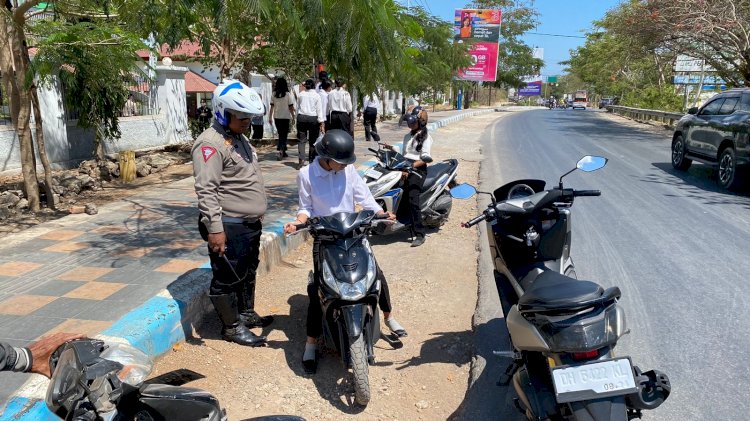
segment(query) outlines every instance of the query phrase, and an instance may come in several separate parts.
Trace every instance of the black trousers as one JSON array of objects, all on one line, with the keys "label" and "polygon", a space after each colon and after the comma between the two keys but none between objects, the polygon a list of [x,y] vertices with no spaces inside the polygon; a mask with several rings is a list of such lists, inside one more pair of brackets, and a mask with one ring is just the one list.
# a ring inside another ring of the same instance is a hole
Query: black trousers
[{"label": "black trousers", "polygon": [[251,139],[258,140],[263,138],[264,126],[263,124],[256,125],[254,123],[252,126],[252,135]]},{"label": "black trousers", "polygon": [[[254,292],[259,261],[260,238],[262,231],[262,223],[258,221],[252,224],[244,223],[223,223],[224,231],[226,238],[226,248],[225,255],[232,266],[227,265],[227,261],[209,248],[209,254],[213,275],[210,287],[210,295],[221,295],[235,293],[240,297],[243,290]],[[203,238],[207,240],[208,231],[203,224],[199,222],[199,229]]]},{"label": "black trousers", "polygon": [[379,140],[379,136],[377,136],[378,131],[376,126],[377,114],[377,109],[370,107],[364,110],[363,116],[363,120],[365,132],[366,141],[370,141],[374,132],[376,141]]},{"label": "black trousers", "polygon": [[308,158],[309,162],[313,161],[316,155],[314,144],[320,133],[320,124],[317,120],[317,116],[297,115],[297,136],[299,144],[298,146],[300,155],[300,159],[304,159],[305,155],[305,149],[306,145],[309,145],[309,151]]},{"label": "black trousers", "polygon": [[274,119],[274,121],[278,134],[277,151],[287,151],[287,144],[288,136],[290,129],[290,119]]},{"label": "black trousers", "polygon": [[406,196],[408,200],[410,220],[412,224],[411,228],[413,235],[424,236],[425,234],[425,229],[423,223],[420,204],[420,197],[426,175],[426,165],[415,169],[417,174],[411,173],[406,179],[404,188]]},{"label": "black trousers", "polygon": [[331,120],[330,128],[343,130],[353,136],[351,129],[351,117],[349,113],[336,111],[332,111],[330,119]]},{"label": "black trousers", "polygon": [[[320,258],[320,242],[315,240],[313,244],[313,262],[314,268],[313,283],[308,284],[307,290],[309,301],[306,332],[307,336],[317,338],[322,334],[322,320],[323,316],[318,291],[322,275],[322,261]],[[381,311],[390,313],[392,309],[391,301],[387,282],[383,273],[378,265],[376,276],[380,280],[381,288],[379,298],[379,306]]]}]

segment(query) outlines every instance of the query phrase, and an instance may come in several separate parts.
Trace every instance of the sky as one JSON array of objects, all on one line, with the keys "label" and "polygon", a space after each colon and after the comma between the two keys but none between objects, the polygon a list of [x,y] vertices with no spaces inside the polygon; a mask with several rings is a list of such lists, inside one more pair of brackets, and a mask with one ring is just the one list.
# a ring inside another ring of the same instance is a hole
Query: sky
[{"label": "sky", "polygon": [[[592,22],[603,17],[608,10],[616,6],[621,0],[535,0],[534,5],[540,14],[539,19],[540,25],[532,32],[548,34],[575,36],[583,36],[586,31],[592,27]],[[526,34],[522,38],[530,47],[539,47],[544,49],[544,56],[545,66],[542,70],[542,76],[562,75],[564,66],[558,63],[568,59],[570,50],[582,45],[585,40],[581,38],[575,38]],[[453,23],[455,9],[465,7],[469,1],[455,0],[398,0],[403,4],[420,5],[436,16]]]}]

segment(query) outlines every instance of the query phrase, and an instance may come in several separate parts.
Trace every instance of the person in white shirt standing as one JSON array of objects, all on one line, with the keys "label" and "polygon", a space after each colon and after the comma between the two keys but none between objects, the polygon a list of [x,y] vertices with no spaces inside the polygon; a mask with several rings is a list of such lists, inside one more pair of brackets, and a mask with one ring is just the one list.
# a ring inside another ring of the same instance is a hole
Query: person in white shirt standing
[{"label": "person in white shirt standing", "polygon": [[321,102],[321,97],[314,89],[314,80],[308,79],[303,83],[304,91],[302,88],[298,97],[297,112],[297,132],[299,156],[299,169],[304,165],[306,153],[305,154],[306,147],[309,143],[309,161],[312,162],[315,157],[315,150],[314,145],[320,133],[324,131],[324,125],[325,119]]},{"label": "person in white shirt standing", "polygon": [[352,100],[350,94],[346,90],[346,85],[342,80],[338,79],[335,82],[337,88],[329,93],[329,102],[330,128],[343,130],[353,136],[351,125],[351,114],[353,110]]},{"label": "person in white shirt standing", "polygon": [[376,125],[379,100],[376,94],[373,93],[366,96],[363,101],[362,110],[366,141],[370,141],[373,137],[377,141],[381,140],[378,134]]},{"label": "person in white shirt standing", "polygon": [[324,128],[325,131],[329,130],[330,126],[329,100],[331,89],[332,87],[329,79],[323,79],[320,85],[320,89],[318,92],[321,98],[321,103],[325,119]]},{"label": "person in white shirt standing", "polygon": [[[412,162],[412,167],[415,173],[403,172],[404,190],[409,201],[409,209],[411,220],[411,229],[413,238],[411,246],[418,247],[425,243],[425,228],[423,224],[420,203],[420,197],[427,172],[427,164],[433,161],[430,152],[433,141],[427,130],[428,113],[421,106],[417,106],[407,118],[407,122],[410,132],[404,136],[402,148],[403,156]],[[391,145],[384,144],[384,148],[393,149]]]},{"label": "person in white shirt standing", "polygon": [[289,91],[287,82],[285,78],[280,78],[275,82],[274,94],[272,95],[271,108],[269,115],[269,124],[275,124],[278,134],[278,141],[277,145],[278,157],[279,161],[288,156],[286,152],[287,148],[287,139],[290,128],[290,123],[294,116],[294,100],[292,95]]},{"label": "person in white shirt standing", "polygon": [[[351,164],[356,161],[354,141],[349,134],[341,130],[330,130],[316,146],[318,156],[312,164],[302,169],[298,174],[299,208],[296,221],[285,224],[284,229],[285,233],[296,232],[296,224],[304,224],[311,217],[328,216],[338,212],[355,212],[355,202],[360,204],[365,210],[375,211],[379,214],[385,213],[380,205],[376,202],[367,186]],[[303,365],[307,373],[314,374],[317,367],[317,339],[322,333],[322,311],[317,295],[321,272],[318,268],[320,261],[320,243],[317,239],[313,245],[313,258],[314,270],[313,283],[308,285],[307,291],[310,299],[307,318],[307,338],[303,358]],[[376,274],[381,283],[379,305],[384,314],[385,323],[393,333],[400,337],[407,336],[407,331],[392,317],[392,307],[387,283],[382,271],[378,265]],[[394,220],[396,216],[389,212],[389,219]]]}]

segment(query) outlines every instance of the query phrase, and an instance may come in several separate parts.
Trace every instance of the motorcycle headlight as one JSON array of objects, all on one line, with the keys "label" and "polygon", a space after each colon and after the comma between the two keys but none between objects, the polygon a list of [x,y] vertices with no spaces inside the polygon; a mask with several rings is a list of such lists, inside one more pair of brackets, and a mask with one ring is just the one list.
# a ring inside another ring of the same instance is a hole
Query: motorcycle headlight
[{"label": "motorcycle headlight", "polygon": [[375,265],[374,258],[370,257],[368,265],[368,269],[365,277],[354,283],[342,282],[335,278],[327,262],[323,263],[323,280],[329,287],[337,292],[344,300],[351,301],[357,301],[365,296],[376,279],[376,274],[377,270]]}]

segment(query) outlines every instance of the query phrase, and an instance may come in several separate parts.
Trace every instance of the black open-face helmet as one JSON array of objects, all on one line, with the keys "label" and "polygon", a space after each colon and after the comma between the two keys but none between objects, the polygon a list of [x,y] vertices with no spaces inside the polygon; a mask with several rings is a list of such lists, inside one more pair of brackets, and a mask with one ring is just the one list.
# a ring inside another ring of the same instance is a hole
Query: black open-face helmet
[{"label": "black open-face helmet", "polygon": [[320,141],[315,143],[315,149],[318,155],[322,158],[327,158],[344,165],[353,164],[356,160],[354,141],[350,134],[345,131],[337,129],[333,129],[326,132]]},{"label": "black open-face helmet", "polygon": [[428,115],[427,111],[420,106],[416,106],[406,118],[407,125],[410,126],[418,122],[420,128],[426,126],[428,121]]}]

